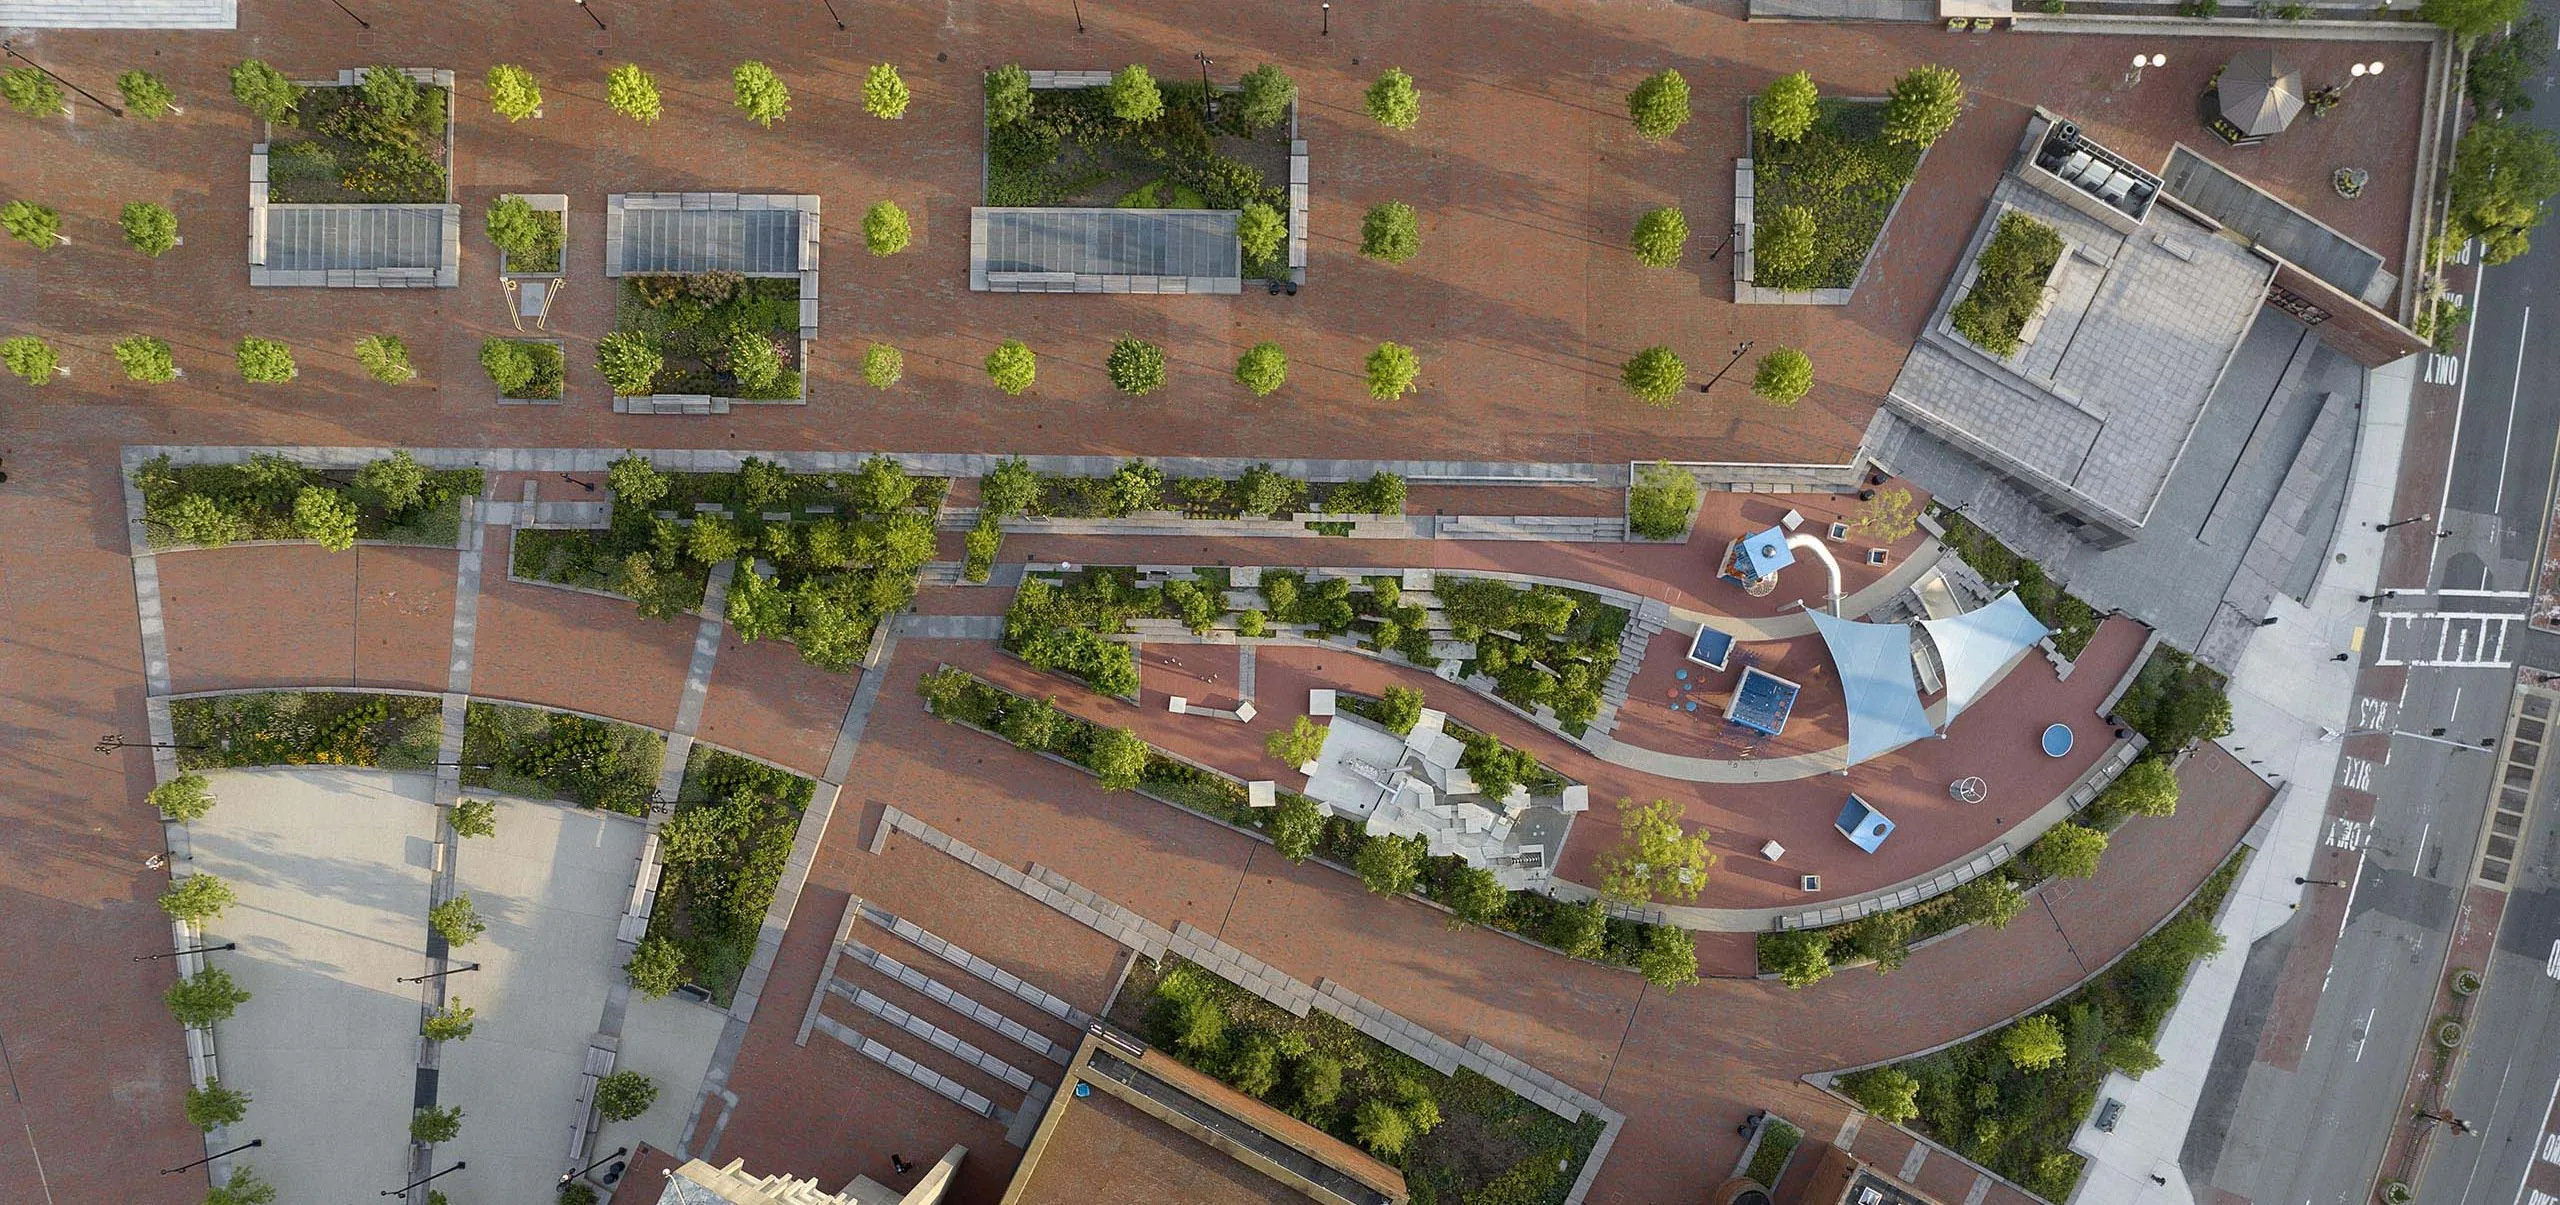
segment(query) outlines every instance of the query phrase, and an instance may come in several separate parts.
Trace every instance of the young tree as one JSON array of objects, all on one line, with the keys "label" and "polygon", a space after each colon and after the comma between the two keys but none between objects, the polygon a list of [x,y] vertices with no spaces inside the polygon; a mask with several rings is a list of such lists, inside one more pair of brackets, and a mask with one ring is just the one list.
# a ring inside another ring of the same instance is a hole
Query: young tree
[{"label": "young tree", "polygon": [[1371,208],[1363,218],[1360,254],[1383,262],[1398,264],[1408,261],[1418,252],[1418,224],[1416,210],[1402,202],[1387,202]]},{"label": "young tree", "polygon": [[1266,204],[1257,201],[1247,203],[1240,212],[1237,230],[1243,260],[1249,265],[1276,265],[1288,236],[1287,224],[1278,211]]},{"label": "young tree", "polygon": [[24,200],[12,200],[0,206],[0,229],[5,229],[8,234],[41,250],[48,250],[66,241],[59,234],[60,218],[57,210]]},{"label": "young tree", "polygon": [[1667,991],[1697,983],[1699,979],[1695,940],[1687,930],[1668,924],[1650,926],[1635,959],[1636,968],[1650,983]]},{"label": "young tree", "polygon": [[1693,473],[1662,461],[1638,470],[1631,485],[1628,502],[1628,524],[1631,532],[1646,539],[1669,540],[1684,537],[1701,500],[1701,487]]},{"label": "young tree", "polygon": [[2059,878],[2088,878],[2094,875],[2108,843],[2108,835],[2095,829],[2066,821],[2050,829],[2027,849],[2024,856],[2029,863],[2048,875]]},{"label": "young tree", "polygon": [[875,256],[885,257],[906,250],[911,241],[911,228],[906,212],[892,201],[883,199],[869,207],[863,220],[863,230],[868,251]]},{"label": "young tree", "polygon": [[1256,131],[1275,126],[1285,120],[1297,94],[1296,84],[1283,70],[1266,62],[1241,76],[1238,100],[1240,117],[1248,128]]},{"label": "young tree", "polygon": [[1264,341],[1251,346],[1240,356],[1235,373],[1236,380],[1257,397],[1266,396],[1278,389],[1286,380],[1286,358],[1278,342]]},{"label": "young tree", "polygon": [[358,519],[355,507],[339,492],[319,485],[306,485],[295,495],[292,510],[293,527],[298,536],[315,541],[329,552],[342,552],[352,547],[357,535]]},{"label": "young tree", "polygon": [[116,83],[130,115],[143,120],[156,120],[165,114],[184,112],[175,102],[175,94],[160,77],[152,73],[139,70],[128,70],[117,75]]},{"label": "young tree", "polygon": [[874,343],[867,347],[861,362],[861,369],[864,380],[873,387],[885,390],[897,384],[903,377],[903,357],[899,349],[887,344]]},{"label": "young tree", "polygon": [[2173,770],[2164,759],[2154,757],[2137,761],[2127,768],[2105,793],[2105,797],[2127,812],[2149,816],[2168,816],[2174,814],[2179,801],[2180,785]]},{"label": "young tree", "polygon": [[370,335],[358,341],[355,351],[356,358],[366,373],[382,383],[396,385],[414,378],[418,375],[410,362],[409,354],[404,342],[394,335]]},{"label": "young tree", "polygon": [[1813,371],[1809,357],[1800,350],[1788,347],[1779,347],[1763,355],[1757,362],[1752,387],[1754,394],[1771,403],[1782,406],[1792,405],[1809,391],[1813,382]]},{"label": "young tree", "polygon": [[1689,232],[1683,212],[1676,207],[1664,206],[1646,212],[1637,221],[1631,239],[1631,249],[1642,266],[1661,268],[1673,266],[1681,258]]},{"label": "young tree", "polygon": [[607,97],[609,105],[617,112],[645,124],[654,124],[662,116],[663,108],[660,94],[653,77],[634,63],[626,63],[612,70],[608,76]]},{"label": "young tree", "polygon": [[399,69],[384,65],[367,67],[357,87],[363,102],[388,125],[395,127],[404,126],[416,115],[423,100],[423,90],[418,82]]},{"label": "young tree", "polygon": [[1362,842],[1354,858],[1354,866],[1365,884],[1372,892],[1384,895],[1400,895],[1411,891],[1418,882],[1420,865],[1423,856],[1421,838],[1407,838],[1389,835],[1369,836]]},{"label": "young tree", "polygon": [[1960,76],[1953,69],[1927,64],[1903,75],[1893,86],[1885,110],[1885,133],[1891,141],[1926,147],[1934,143],[1958,118],[1967,95]]},{"label": "young tree", "polygon": [[485,212],[484,225],[491,242],[509,257],[510,266],[523,265],[517,270],[543,270],[536,261],[547,261],[551,267],[557,267],[559,227],[539,214],[524,197],[510,195],[493,201]]},{"label": "young tree", "polygon": [[2448,177],[2447,240],[2456,243],[2476,237],[2482,241],[2484,262],[2497,265],[2510,261],[2529,250],[2529,235],[2547,213],[2547,201],[2560,186],[2560,145],[2549,131],[2519,122],[2503,120],[2475,123],[2459,140]]},{"label": "young tree", "polygon": [[1949,896],[1949,911],[1961,923],[1981,925],[1996,929],[2004,928],[2024,907],[2025,897],[2005,873],[1993,873],[1980,876],[1958,887]]},{"label": "young tree", "polygon": [[763,331],[740,329],[733,332],[728,345],[728,369],[739,385],[751,396],[766,395],[781,388],[788,372],[777,340]]},{"label": "young tree", "polygon": [[1380,723],[1390,731],[1400,736],[1409,734],[1418,720],[1424,704],[1424,696],[1419,690],[1399,685],[1389,685],[1383,690],[1378,707]]},{"label": "young tree", "polygon": [[1143,340],[1125,336],[1116,341],[1106,358],[1106,372],[1116,389],[1129,396],[1142,396],[1163,387],[1167,374],[1165,357],[1162,348]]},{"label": "young tree", "polygon": [[1753,251],[1755,283],[1778,289],[1810,288],[1817,283],[1810,274],[1820,255],[1819,232],[1811,210],[1801,205],[1780,205],[1773,208],[1759,230]]},{"label": "young tree", "polygon": [[1687,123],[1691,115],[1690,87],[1684,77],[1674,69],[1665,69],[1645,78],[1626,98],[1629,114],[1640,135],[1651,141],[1664,141]]},{"label": "young tree", "polygon": [[1366,359],[1366,375],[1370,396],[1377,401],[1394,401],[1416,388],[1420,361],[1412,348],[1393,342],[1382,342]]},{"label": "young tree", "polygon": [[429,1145],[451,1141],[458,1137],[463,1113],[459,1106],[421,1107],[415,1110],[409,1129],[412,1142]]},{"label": "young tree", "polygon": [[187,772],[156,786],[149,792],[147,799],[163,816],[182,822],[191,822],[209,813],[216,802],[209,789],[209,780],[201,773]]},{"label": "young tree", "polygon": [[2468,39],[2498,33],[2525,15],[2527,7],[2523,0],[2424,0],[2418,11],[2420,18]]},{"label": "young tree", "polygon": [[[734,107],[750,119],[768,129],[790,111],[788,88],[777,74],[763,62],[751,60],[739,64],[733,71]],[[866,105],[870,90],[866,85]],[[905,107],[902,99],[898,108]]]},{"label": "young tree", "polygon": [[254,115],[271,124],[293,125],[301,88],[263,60],[245,59],[231,70],[230,83],[233,96]]},{"label": "young tree", "polygon": [[468,839],[494,836],[496,828],[496,803],[490,799],[467,798],[458,801],[450,810],[449,823],[458,837]]},{"label": "young tree", "polygon": [[863,88],[863,102],[866,112],[885,120],[901,119],[912,101],[910,92],[893,63],[879,63],[870,67],[866,72]]},{"label": "young tree", "polygon": [[986,360],[985,367],[992,383],[1005,394],[1019,396],[1034,384],[1036,372],[1036,354],[1019,339],[1008,339],[999,344]]},{"label": "young tree", "polygon": [[1324,831],[1325,815],[1321,805],[1308,797],[1285,791],[1270,815],[1268,829],[1278,853],[1293,862],[1303,862],[1315,852]]},{"label": "young tree", "polygon": [[453,947],[465,946],[486,931],[486,924],[478,915],[471,896],[467,892],[430,907],[429,917],[431,926]]},{"label": "young tree", "polygon": [[684,554],[698,564],[708,567],[733,559],[746,549],[746,540],[732,521],[719,514],[706,514],[699,518],[685,531]]},{"label": "young tree", "polygon": [[1492,870],[1472,866],[1462,868],[1453,873],[1448,881],[1442,902],[1463,922],[1489,926],[1501,917],[1508,903],[1508,893]]},{"label": "young tree", "polygon": [[1354,1114],[1353,1133],[1360,1143],[1372,1153],[1383,1158],[1393,1159],[1403,1153],[1413,1138],[1413,1129],[1406,1117],[1389,1102],[1373,1098],[1361,1102]]},{"label": "young tree", "polygon": [[204,1200],[202,1205],[270,1205],[275,1200],[277,1190],[257,1176],[252,1169],[244,1165],[235,1165],[225,1183],[210,1190]]},{"label": "young tree", "polygon": [[1126,123],[1139,124],[1153,121],[1162,114],[1164,107],[1160,88],[1146,67],[1132,64],[1119,70],[1104,87],[1105,98],[1114,116]]},{"label": "young tree", "polygon": [[1766,935],[1760,939],[1760,959],[1788,988],[1800,990],[1829,977],[1833,971],[1827,937],[1822,932],[1798,929]]},{"label": "young tree", "polygon": [[254,383],[281,383],[293,380],[299,374],[290,347],[281,342],[258,337],[243,337],[235,347],[235,363],[244,380]]},{"label": "young tree", "polygon": [[684,985],[686,976],[681,949],[669,938],[654,935],[646,937],[638,943],[632,959],[625,968],[632,987],[650,999],[662,998]]},{"label": "young tree", "polygon": [[1667,346],[1654,345],[1643,349],[1622,366],[1621,379],[1626,388],[1639,399],[1653,405],[1666,405],[1676,400],[1687,381],[1685,363]]},{"label": "young tree", "polygon": [[58,372],[58,355],[45,340],[34,336],[14,336],[0,340],[0,364],[32,386],[40,387],[51,382]]},{"label": "young tree", "polygon": [[600,371],[617,396],[637,396],[652,393],[656,379],[664,366],[663,356],[653,335],[641,330],[616,330],[603,335],[597,343],[597,364]]},{"label": "young tree", "polygon": [[476,1028],[476,1009],[462,1005],[457,996],[445,1006],[421,1019],[421,1035],[432,1040],[457,1042],[466,1040]]},{"label": "young tree", "polygon": [[1001,460],[980,479],[980,503],[982,516],[991,516],[1000,520],[1023,514],[1037,501],[1040,489],[1038,476],[1023,458],[1017,456]]},{"label": "young tree", "polygon": [[520,397],[531,386],[538,372],[536,361],[530,349],[520,341],[501,338],[484,339],[479,355],[480,362],[503,397]]},{"label": "young tree", "polygon": [[1900,1125],[1918,1116],[1917,1096],[1919,1084],[1916,1078],[1898,1068],[1886,1067],[1844,1078],[1842,1086],[1864,1111],[1889,1124]]},{"label": "young tree", "polygon": [[1620,843],[1599,859],[1600,890],[1605,897],[1640,904],[1658,898],[1682,902],[1696,899],[1716,859],[1708,848],[1708,834],[1702,829],[1694,834],[1685,834],[1680,824],[1685,806],[1666,799],[1643,805],[1627,798],[1620,802]]},{"label": "young tree", "polygon": [[1379,75],[1365,93],[1365,108],[1369,115],[1390,128],[1401,130],[1410,129],[1419,121],[1419,96],[1413,78],[1400,68],[1390,67]]},{"label": "young tree", "polygon": [[0,98],[22,114],[38,117],[62,116],[69,112],[62,90],[41,71],[31,66],[20,66],[0,72]]},{"label": "young tree", "polygon": [[176,379],[177,372],[171,347],[166,341],[153,336],[135,335],[118,341],[112,345],[111,351],[130,380],[142,383],[163,383]]},{"label": "young tree", "polygon": [[181,497],[171,509],[168,519],[168,529],[171,536],[183,544],[204,547],[219,547],[248,537],[246,521],[224,509],[219,503],[201,494],[188,494]]},{"label": "young tree", "polygon": [[232,1017],[238,1005],[251,999],[251,994],[239,988],[227,972],[219,968],[208,966],[192,976],[180,979],[164,992],[164,1001],[182,1026],[197,1028],[206,1027]]},{"label": "young tree", "polygon": [[227,882],[211,874],[197,873],[179,879],[159,897],[160,907],[174,919],[196,924],[216,918],[237,899]]},{"label": "young tree", "polygon": [[2017,1022],[2001,1034],[1997,1044],[2003,1056],[2017,1069],[2031,1072],[2040,1071],[2063,1061],[2068,1051],[2058,1020],[2051,1013],[2040,1013]]},{"label": "young tree", "polygon": [[608,1122],[620,1122],[634,1119],[646,1113],[658,1097],[659,1089],[651,1078],[637,1071],[620,1070],[600,1078],[594,1090],[593,1104],[600,1116]]},{"label": "young tree", "polygon": [[1000,128],[1023,122],[1033,113],[1033,99],[1027,71],[1018,64],[1008,64],[988,72],[984,79],[987,119],[990,128]]},{"label": "young tree", "polygon": [[1869,959],[1880,974],[1901,968],[1908,955],[1910,942],[1917,930],[1918,918],[1908,909],[1891,909],[1872,913],[1848,926],[1851,950],[1855,955]]},{"label": "young tree", "polygon": [[637,509],[647,509],[665,497],[671,485],[647,455],[632,450],[609,463],[607,478],[616,506],[627,505]]},{"label": "young tree", "polygon": [[246,1108],[253,1098],[248,1093],[223,1087],[217,1079],[209,1079],[203,1088],[189,1088],[184,1103],[184,1112],[189,1122],[206,1133],[226,1125],[235,1124],[245,1117]]},{"label": "young tree", "polygon": [[1292,768],[1316,761],[1321,752],[1328,730],[1314,724],[1309,717],[1299,715],[1289,729],[1271,733],[1266,740],[1266,751],[1274,758]]},{"label": "young tree", "polygon": [[120,224],[125,238],[129,245],[141,253],[156,258],[178,244],[178,224],[174,213],[163,206],[148,202],[132,202],[123,206],[120,215]]},{"label": "young tree", "polygon": [[1140,784],[1150,751],[1145,742],[1134,732],[1125,728],[1115,728],[1103,732],[1094,739],[1090,764],[1097,774],[1100,785],[1106,790],[1132,790]]},{"label": "young tree", "polygon": [[1808,71],[1800,70],[1773,80],[1757,99],[1752,112],[1754,127],[1762,137],[1776,143],[1793,143],[1812,128],[1818,115],[1819,93]]},{"label": "young tree", "polygon": [[1007,704],[996,726],[999,733],[1018,748],[1037,751],[1047,749],[1059,731],[1060,717],[1052,699],[1018,699]]},{"label": "young tree", "polygon": [[491,66],[484,77],[492,109],[512,123],[537,115],[543,106],[543,97],[537,81],[527,69],[515,64],[499,64]]}]

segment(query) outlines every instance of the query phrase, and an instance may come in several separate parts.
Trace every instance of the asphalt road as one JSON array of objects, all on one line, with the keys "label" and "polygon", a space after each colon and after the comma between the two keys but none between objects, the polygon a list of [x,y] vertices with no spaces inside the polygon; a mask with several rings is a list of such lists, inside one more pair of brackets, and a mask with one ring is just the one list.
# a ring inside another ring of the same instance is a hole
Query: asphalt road
[{"label": "asphalt road", "polygon": [[2545,973],[2560,939],[2560,808],[2553,799],[2560,776],[2547,768],[2518,867],[2517,890],[2510,898],[2484,990],[2477,1001],[2470,1030],[2471,1048],[2451,1102],[2451,1115],[2472,1124],[2474,1135],[2438,1135],[2435,1155],[2420,1189],[2420,1200],[2462,1205],[2515,1205],[2524,1198],[2523,1181],[2542,1147],[2546,1116],[2560,1087],[2560,983]]},{"label": "asphalt road", "polygon": [[2322,835],[2327,848],[2360,852],[2350,907],[2306,1046],[2294,1071],[2252,1063],[2265,1003],[2289,942],[2302,936],[2283,929],[2258,943],[2240,988],[2258,1013],[2228,1029],[2198,1117],[2218,1120],[2192,1133],[2183,1161],[2194,1187],[2216,1186],[2264,1205],[2352,1205],[2363,1200],[2415,1050],[2431,1013],[2436,968],[2442,961],[2462,881],[2468,875],[2493,771],[2491,754],[2476,747],[2476,735],[2502,731],[2511,679],[2506,671],[2483,668],[2410,670],[2408,689],[2373,726],[2411,734],[2395,738],[2388,764],[2363,768],[2348,758],[2341,775],[2366,775],[2383,804],[2369,830],[2333,827]]}]

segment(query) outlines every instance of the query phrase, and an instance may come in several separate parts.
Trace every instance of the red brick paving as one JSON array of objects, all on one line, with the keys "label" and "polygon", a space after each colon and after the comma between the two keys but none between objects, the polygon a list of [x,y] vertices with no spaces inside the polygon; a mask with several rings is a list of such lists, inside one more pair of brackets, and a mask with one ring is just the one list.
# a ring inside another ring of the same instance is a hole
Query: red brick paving
[{"label": "red brick paving", "polygon": [[[123,442],[446,445],[461,431],[492,446],[704,446],[1527,457],[1835,460],[1849,448],[1943,282],[2031,103],[2043,101],[2135,158],[2156,163],[2172,138],[2198,140],[2188,100],[2239,39],[2190,40],[2135,93],[2116,90],[2123,39],[1946,35],[1928,27],[1743,25],[1729,7],[1592,8],[1549,0],[1491,11],[1436,2],[1340,14],[1332,38],[1315,39],[1300,8],[1240,11],[1214,32],[1170,4],[1096,6],[1071,61],[1056,60],[1072,26],[1053,9],[882,10],[841,36],[804,8],[784,14],[621,0],[600,35],[573,13],[472,3],[377,7],[366,35],[326,6],[246,6],[238,33],[28,31],[19,48],[97,91],[119,70],[145,63],[170,78],[190,112],[168,121],[7,122],[0,139],[17,190],[63,209],[72,247],[0,249],[0,324],[55,339],[75,375],[0,406],[0,445],[13,479],[0,499],[0,572],[14,587],[0,651],[28,752],[0,813],[0,941],[57,962],[166,940],[134,851],[154,843],[143,757],[96,762],[81,752],[100,730],[139,731],[142,709],[114,449]],[[978,198],[977,66],[989,62],[1184,64],[1195,48],[1235,65],[1274,57],[1303,84],[1318,181],[1311,291],[1290,300],[1026,299],[971,296],[959,287],[965,209]],[[394,51],[405,61],[456,67],[463,76],[457,180],[467,210],[503,189],[575,194],[561,327],[572,353],[567,407],[495,408],[473,358],[480,338],[508,330],[478,234],[467,237],[466,287],[451,292],[248,290],[242,173],[252,123],[224,98],[228,65],[256,53],[301,76],[364,63]],[[610,415],[589,357],[612,303],[601,281],[600,195],[640,187],[824,192],[834,207],[812,407],[762,409],[698,423]],[[1856,304],[1836,311],[1726,305],[1720,263],[1640,273],[1617,249],[1635,212],[1677,198],[1702,230],[1722,221],[1742,95],[1800,65],[1835,93],[1876,93],[1901,69],[1934,58],[1968,73],[1974,108],[1933,155]],[[62,992],[0,992],[0,1024],[57,1199],[192,1200],[190,1186],[141,1170],[200,1150],[175,1115],[185,1071],[153,979],[107,969]],[[2392,67],[2338,115],[2244,154],[2205,148],[2397,261],[2422,68],[2412,48],[2289,44],[2315,84],[2346,58],[2380,54]],[[690,632],[680,624],[633,634],[618,604],[551,593],[520,605],[563,619],[509,619],[513,590],[488,589],[481,685],[663,725]],[[1627,404],[1606,380],[1634,346],[1669,341],[1695,361],[1743,337],[1807,346],[1823,381],[1788,413],[1742,402],[1736,389],[1665,412]],[[1701,116],[1667,149],[1634,144],[1615,96],[1665,61],[1696,82]],[[1124,329],[1167,341],[1177,388],[1135,405],[1110,394],[1098,368],[1103,344]],[[1425,209],[1425,257],[1399,269],[1359,260],[1345,236],[1363,207],[1390,198]],[[755,53],[799,86],[791,122],[768,134],[727,112],[727,70]],[[488,113],[471,78],[498,57],[529,65],[551,93],[547,119],[508,128]],[[1360,399],[1351,366],[1385,336],[1422,349],[1425,391],[1393,407]],[[670,119],[645,129],[603,110],[600,64],[642,58],[670,92]],[[917,219],[918,250],[885,263],[855,253],[848,216],[868,198],[896,195]],[[1422,79],[1424,126],[1398,135],[1357,115],[1356,92],[1387,61]],[[1244,402],[1215,381],[1241,346],[1270,336],[1290,346],[1294,381],[1271,401]],[[111,225],[117,204],[146,197],[174,203],[189,243],[156,261],[127,253]],[[122,384],[105,346],[136,329],[170,338],[190,376],[148,389]],[[994,396],[976,370],[987,344],[1020,335],[1044,352],[1040,387],[1022,400]],[[239,383],[224,353],[252,331],[294,343],[304,375],[283,388]],[[860,65],[900,62],[918,97],[907,121],[875,123],[853,109]],[[393,391],[358,374],[351,345],[375,330],[406,337],[423,378]],[[878,336],[907,348],[911,382],[883,396],[849,384],[855,347]],[[325,623],[270,671],[302,680],[356,670]],[[2326,170],[2350,160],[2375,172],[2365,202],[2325,196]],[[0,1199],[39,1199],[29,1158],[0,1152]]]},{"label": "red brick paving", "polygon": [[[474,695],[577,710],[664,730],[674,722],[698,624],[691,620],[659,621],[638,617],[628,601],[509,581],[493,562],[481,578],[472,691]],[[491,547],[493,561],[504,549]]]},{"label": "red brick paving", "polygon": [[696,734],[697,738],[811,772],[825,770],[847,707],[859,683],[859,671],[832,672],[807,664],[792,644],[777,640],[743,643],[725,628]]},{"label": "red brick paving", "polygon": [[[1759,659],[1759,669],[1799,684],[1799,696],[1781,735],[1763,739],[1749,755],[1765,759],[1838,749],[1848,741],[1845,695],[1825,644],[1817,635],[1741,644],[1721,673],[1687,659],[1688,641],[1679,631],[1665,630],[1652,641],[1629,688],[1612,737],[1624,743],[1669,753],[1729,760],[1744,756],[1748,731],[1729,726],[1723,714],[1746,667],[1738,654],[1745,651]],[[1696,703],[1696,710],[1671,711],[1673,702]]]},{"label": "red brick paving", "polygon": [[171,690],[178,691],[321,682],[353,681],[355,558],[331,555],[313,544],[208,550],[156,557],[171,666]]}]

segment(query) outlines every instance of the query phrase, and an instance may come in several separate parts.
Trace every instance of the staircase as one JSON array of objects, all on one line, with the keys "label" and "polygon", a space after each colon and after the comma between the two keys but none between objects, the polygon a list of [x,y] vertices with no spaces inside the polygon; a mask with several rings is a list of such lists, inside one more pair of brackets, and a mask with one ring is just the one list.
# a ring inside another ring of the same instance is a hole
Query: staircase
[{"label": "staircase", "polygon": [[1670,616],[1667,605],[1655,599],[1646,599],[1636,611],[1621,638],[1619,657],[1603,687],[1600,711],[1586,730],[1584,741],[1589,744],[1610,736],[1632,680],[1641,667],[1653,635],[1662,631]]},{"label": "staircase", "polygon": [[1010,1143],[1025,1145],[1091,1017],[1070,1003],[888,911],[863,902],[858,908],[861,921],[839,946],[811,1032],[829,1036],[962,1109],[1006,1126]]}]

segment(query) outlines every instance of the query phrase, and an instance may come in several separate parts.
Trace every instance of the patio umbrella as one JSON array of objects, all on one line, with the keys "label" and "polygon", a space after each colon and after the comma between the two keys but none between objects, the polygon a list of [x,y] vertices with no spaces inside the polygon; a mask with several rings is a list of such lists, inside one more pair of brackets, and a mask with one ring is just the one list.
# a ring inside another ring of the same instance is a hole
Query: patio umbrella
[{"label": "patio umbrella", "polygon": [[2298,72],[2276,60],[2271,50],[2253,47],[2239,53],[2224,67],[2218,84],[2219,114],[2247,137],[2262,137],[2283,131],[2306,104]]}]

